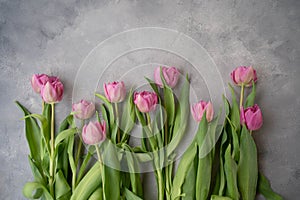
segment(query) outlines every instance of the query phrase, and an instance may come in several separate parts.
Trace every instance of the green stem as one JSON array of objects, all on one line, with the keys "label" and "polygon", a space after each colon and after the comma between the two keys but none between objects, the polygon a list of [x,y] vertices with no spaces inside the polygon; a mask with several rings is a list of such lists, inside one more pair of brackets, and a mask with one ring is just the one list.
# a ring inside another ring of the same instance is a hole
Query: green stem
[{"label": "green stem", "polygon": [[158,189],[158,200],[164,200],[164,193],[163,182],[162,171],[159,169],[156,170],[157,175]]},{"label": "green stem", "polygon": [[[158,195],[158,200],[164,200],[164,192],[163,181],[163,177],[162,170],[160,168],[159,160],[157,163],[157,159],[159,159],[158,151],[156,150],[154,146],[150,145],[152,146],[152,150],[155,155],[154,158],[154,165],[157,177]],[[152,133],[151,120],[150,114],[148,113],[146,113],[147,124],[151,133]]]},{"label": "green stem", "polygon": [[[96,150],[98,159],[100,166],[100,171],[102,179],[102,185],[103,191],[105,191],[105,180],[103,170],[103,165],[99,149],[98,145],[95,145]],[[106,197],[105,192],[103,192],[103,194],[104,200],[106,200]]]},{"label": "green stem", "polygon": [[[75,162],[76,168],[78,165],[81,154],[82,148],[83,143],[82,145],[82,143],[81,138],[79,138],[78,145],[77,153],[76,154]],[[84,125],[84,120],[82,120],[82,122],[80,130],[82,131],[82,129]]]},{"label": "green stem", "polygon": [[147,124],[150,131],[152,132],[151,122],[151,118],[149,113],[146,113]]},{"label": "green stem", "polygon": [[240,107],[244,106],[243,105],[244,89],[244,84],[242,84],[241,87],[240,100]]},{"label": "green stem", "polygon": [[119,119],[118,104],[116,103],[114,103],[115,109],[116,121],[117,127],[118,125],[117,130],[118,128],[117,133],[117,142],[115,143],[119,143],[121,140],[120,132],[119,125]]},{"label": "green stem", "polygon": [[55,133],[54,118],[55,115],[54,110],[54,103],[51,103],[51,141],[50,139],[51,144],[50,163],[50,178],[49,182],[50,186],[50,194],[54,197],[55,193],[54,195],[54,161],[55,145],[54,147],[55,136],[54,131]]}]

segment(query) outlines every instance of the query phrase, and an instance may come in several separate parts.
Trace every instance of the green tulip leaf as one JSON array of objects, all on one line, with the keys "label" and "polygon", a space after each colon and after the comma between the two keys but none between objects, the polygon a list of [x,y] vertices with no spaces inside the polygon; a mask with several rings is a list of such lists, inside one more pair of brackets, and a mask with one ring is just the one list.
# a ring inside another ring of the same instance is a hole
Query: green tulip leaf
[{"label": "green tulip leaf", "polygon": [[167,147],[167,156],[169,157],[177,147],[185,133],[189,118],[190,112],[189,98],[190,90],[190,85],[188,75],[187,75],[181,90],[181,93],[179,99],[179,103],[177,107],[177,111],[174,124],[172,139]]},{"label": "green tulip leaf", "polygon": [[259,193],[263,195],[266,199],[267,200],[283,200],[283,198],[278,194],[273,191],[269,182],[265,176],[260,172],[259,171],[258,182],[258,189],[257,187],[258,193]]},{"label": "green tulip leaf", "polygon": [[109,122],[109,126],[110,125],[114,124],[115,119],[114,118],[114,113],[112,104],[107,100],[107,98],[100,94],[97,94],[96,92],[95,96],[101,99],[104,103],[108,111],[109,121],[106,122]]},{"label": "green tulip leaf", "polygon": [[[31,117],[27,117],[29,118],[25,118],[25,133],[27,141],[29,146],[30,152],[30,157],[37,162],[37,165],[41,162],[41,154],[42,150],[41,143],[41,135],[40,128],[35,118]],[[17,104],[19,108],[23,111],[25,117],[26,116],[30,116],[31,114],[24,106],[17,101],[15,103]],[[39,168],[42,166],[40,166],[36,166]]]},{"label": "green tulip leaf", "polygon": [[68,129],[61,132],[56,136],[55,143],[55,147],[61,142],[67,138],[77,133],[77,129],[75,128],[70,128],[72,129]]},{"label": "green tulip leaf", "polygon": [[142,198],[141,198],[129,190],[130,189],[125,188],[124,192],[126,199],[131,200],[142,200]]},{"label": "green tulip leaf", "polygon": [[106,142],[102,144],[104,152],[103,153],[103,161],[104,165],[103,166],[103,173],[105,184],[103,189],[106,197],[106,199],[120,199],[120,171],[120,162],[118,157],[116,148],[114,144],[108,140],[106,140]]},{"label": "green tulip leaf", "polygon": [[245,126],[243,126],[241,134],[240,153],[240,157],[238,167],[238,185],[242,200],[253,200],[255,199],[257,183],[258,175],[258,174],[257,151],[255,143],[252,137],[249,132]]},{"label": "green tulip leaf", "polygon": [[163,88],[164,99],[163,97],[164,105],[164,107],[166,111],[167,115],[167,124],[169,125],[173,125],[174,121],[175,113],[175,101],[172,89],[168,86],[166,82],[162,71],[162,67],[160,67],[160,77],[162,81],[164,87]]},{"label": "green tulip leaf", "polygon": [[23,190],[23,194],[26,198],[31,199],[41,199],[39,198],[43,197],[47,200],[53,200],[53,198],[50,194],[47,189],[43,184],[35,182],[27,182],[24,186]]},{"label": "green tulip leaf", "polygon": [[125,146],[127,163],[130,177],[130,182],[132,190],[132,192],[141,197],[142,197],[143,192],[142,189],[142,185],[139,172],[140,170],[138,165],[138,161],[131,149],[127,144],[126,146]]},{"label": "green tulip leaf", "polygon": [[103,191],[102,186],[101,188],[97,188],[92,194],[89,198],[88,200],[102,200],[103,198]]},{"label": "green tulip leaf", "polygon": [[181,189],[187,175],[189,171],[189,168],[193,162],[196,156],[197,152],[197,145],[195,141],[193,141],[183,155],[179,163],[178,168],[175,175],[171,192],[171,199],[175,200],[181,196],[182,196],[182,192]]},{"label": "green tulip leaf", "polygon": [[198,162],[198,158],[196,155],[192,163],[190,164],[187,175],[182,186],[182,193],[185,194],[181,199],[184,200],[193,200],[195,199],[196,185],[197,170]]},{"label": "green tulip leaf", "polygon": [[55,195],[56,199],[70,199],[71,193],[71,188],[68,183],[61,170],[60,170],[56,173],[55,178]]},{"label": "green tulip leaf", "polygon": [[233,200],[231,198],[227,197],[220,196],[214,195],[212,195],[210,200]]},{"label": "green tulip leaf", "polygon": [[59,128],[59,132],[61,132],[67,129],[72,125],[73,121],[73,115],[68,115],[61,123]]},{"label": "green tulip leaf", "polygon": [[29,156],[28,157],[29,163],[34,177],[35,181],[44,185],[46,185],[46,179],[43,174],[43,173],[38,167],[33,159]]},{"label": "green tulip leaf", "polygon": [[235,92],[231,84],[228,84],[231,92],[232,98],[232,105],[230,115],[230,119],[237,133],[238,132],[240,131],[240,115],[239,106],[237,102]]},{"label": "green tulip leaf", "polygon": [[98,162],[93,165],[93,166],[82,179],[79,183],[76,188],[73,192],[71,198],[71,200],[81,200],[88,199],[93,192],[100,186],[102,181],[101,176],[102,176],[99,163]]},{"label": "green tulip leaf", "polygon": [[252,85],[252,90],[251,92],[246,99],[245,106],[246,108],[249,107],[253,106],[254,104],[256,93],[256,86],[253,80]]},{"label": "green tulip leaf", "polygon": [[231,145],[229,144],[226,150],[225,155],[225,163],[224,165],[226,178],[227,182],[226,181],[227,187],[227,196],[231,197],[234,200],[239,200],[239,193],[237,183],[237,165],[235,161],[233,159],[231,155]]},{"label": "green tulip leaf", "polygon": [[133,101],[133,90],[131,89],[128,96],[127,100],[125,103],[122,118],[121,123],[121,127],[120,127],[123,132],[124,133],[122,138],[121,143],[125,143],[129,138],[130,134],[129,134],[133,128],[135,124],[136,118],[135,111],[135,107]]},{"label": "green tulip leaf", "polygon": [[157,84],[153,81],[146,77],[144,77],[148,82],[149,83],[151,87],[158,96],[159,97],[160,96]]}]

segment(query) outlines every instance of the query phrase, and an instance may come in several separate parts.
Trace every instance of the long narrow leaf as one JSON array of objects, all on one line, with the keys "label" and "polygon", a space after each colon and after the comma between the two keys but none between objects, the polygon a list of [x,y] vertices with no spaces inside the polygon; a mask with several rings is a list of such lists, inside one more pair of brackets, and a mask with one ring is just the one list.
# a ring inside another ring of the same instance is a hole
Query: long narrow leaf
[{"label": "long narrow leaf", "polygon": [[243,126],[241,136],[240,153],[240,157],[238,167],[238,185],[241,196],[243,200],[255,200],[257,182],[258,176],[257,152],[256,146],[254,140],[245,126]]}]

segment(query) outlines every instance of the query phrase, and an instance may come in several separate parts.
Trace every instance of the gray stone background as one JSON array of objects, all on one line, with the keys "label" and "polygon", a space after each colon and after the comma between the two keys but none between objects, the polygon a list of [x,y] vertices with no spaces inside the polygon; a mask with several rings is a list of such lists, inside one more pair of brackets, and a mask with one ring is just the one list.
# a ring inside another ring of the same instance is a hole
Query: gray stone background
[{"label": "gray stone background", "polygon": [[46,73],[60,76],[65,85],[65,93],[63,102],[58,106],[58,116],[64,117],[69,111],[71,103],[73,83],[77,71],[84,58],[97,44],[112,35],[128,29],[147,26],[163,27],[173,29],[185,33],[201,44],[213,58],[223,76],[224,82],[230,82],[229,74],[233,68],[239,65],[252,65],[257,69],[259,81],[257,90],[258,94],[257,103],[262,107],[264,118],[264,127],[254,135],[259,150],[260,168],[270,180],[274,189],[289,200],[299,199],[300,193],[300,145],[299,132],[300,128],[299,117],[300,99],[299,94],[300,78],[300,0],[292,0],[182,0],[155,1],[123,0],[110,1],[78,0],[47,1],[43,0],[0,0],[0,70],[1,74],[0,95],[1,108],[0,123],[0,199],[9,200],[23,199],[22,194],[22,188],[25,182],[32,180],[31,172],[27,160],[28,149],[24,135],[24,126],[21,120],[22,114],[14,104],[14,100],[18,100],[25,104],[31,111],[38,112],[40,108],[40,98],[32,92],[29,80],[33,73]]}]

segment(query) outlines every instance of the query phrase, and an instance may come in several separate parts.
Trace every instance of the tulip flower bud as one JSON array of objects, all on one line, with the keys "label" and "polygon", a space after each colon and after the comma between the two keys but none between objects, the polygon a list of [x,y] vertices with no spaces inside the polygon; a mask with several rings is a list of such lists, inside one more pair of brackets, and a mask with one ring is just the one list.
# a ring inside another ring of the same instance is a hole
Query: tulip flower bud
[{"label": "tulip flower bud", "polygon": [[82,100],[78,103],[74,103],[72,106],[72,111],[76,114],[74,114],[76,118],[84,120],[89,118],[93,115],[95,111],[95,107],[94,103],[83,100]]},{"label": "tulip flower bud", "polygon": [[63,85],[57,77],[51,77],[47,83],[43,86],[42,85],[41,91],[41,95],[43,99],[46,103],[56,103],[62,100],[64,89]]},{"label": "tulip flower bud", "polygon": [[134,104],[136,105],[140,112],[147,113],[151,111],[155,110],[156,106],[158,102],[158,98],[156,93],[154,92],[145,91],[138,93],[137,91],[134,95]]},{"label": "tulip flower bud", "polygon": [[160,74],[160,68],[162,71],[162,73],[166,83],[169,87],[174,88],[176,85],[178,81],[180,73],[178,69],[174,67],[168,67],[170,68],[164,67],[157,67],[154,72],[154,78],[155,82],[158,86],[163,87],[163,85]]},{"label": "tulip flower bud", "polygon": [[245,124],[248,129],[253,131],[257,130],[262,126],[263,122],[262,112],[261,111],[259,107],[255,104],[254,106],[243,109],[243,107],[240,108],[241,112],[241,124]]},{"label": "tulip flower bud", "polygon": [[195,121],[200,122],[205,111],[206,111],[206,118],[209,123],[213,118],[214,112],[212,103],[210,101],[208,102],[202,101],[202,100],[197,103],[191,106],[191,109],[192,115]]},{"label": "tulip flower bud", "polygon": [[121,102],[125,99],[126,95],[126,90],[125,85],[123,81],[120,82],[106,83],[103,85],[106,98],[112,103],[117,103]]},{"label": "tulip flower bud", "polygon": [[239,67],[238,67],[234,70],[231,73],[231,78],[235,84],[241,86],[242,84],[247,87],[253,86],[252,85],[252,81],[256,82],[257,80],[256,70],[255,70],[250,66],[251,67],[241,66]]},{"label": "tulip flower bud", "polygon": [[40,93],[42,86],[44,86],[49,80],[49,76],[45,74],[35,74],[32,76],[31,83],[33,89],[36,93]]},{"label": "tulip flower bud", "polygon": [[102,121],[102,123],[98,122],[90,122],[82,128],[82,138],[85,143],[89,145],[94,145],[99,143],[104,140],[105,140],[106,136],[106,125],[105,121]]}]

